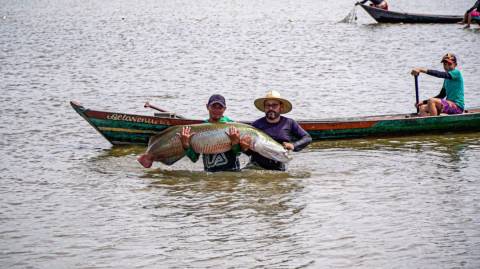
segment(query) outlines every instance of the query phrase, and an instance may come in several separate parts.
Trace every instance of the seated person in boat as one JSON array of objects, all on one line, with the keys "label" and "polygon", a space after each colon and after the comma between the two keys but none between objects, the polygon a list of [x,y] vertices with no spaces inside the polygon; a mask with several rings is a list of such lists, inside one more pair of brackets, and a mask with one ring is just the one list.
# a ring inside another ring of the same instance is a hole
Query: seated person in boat
[{"label": "seated person in boat", "polygon": [[[283,145],[284,148],[288,150],[299,151],[306,147],[312,140],[311,136],[293,119],[282,116],[280,115],[290,112],[292,109],[292,105],[290,101],[281,97],[277,91],[269,91],[265,97],[256,99],[254,102],[256,108],[265,113],[265,116],[253,122],[252,126],[263,131],[270,136],[276,141]],[[286,171],[287,167],[285,163],[280,162],[266,158],[254,151],[249,150],[244,153],[250,156],[250,164],[254,166],[258,166],[264,169],[273,170]],[[248,138],[243,141],[241,141],[242,149],[245,148],[244,143]],[[248,146],[248,142],[245,144]]]},{"label": "seated person in boat", "polygon": [[453,53],[448,53],[443,56],[441,62],[443,65],[445,72],[427,69],[425,68],[414,68],[411,73],[412,75],[417,76],[421,73],[423,73],[440,78],[444,78],[443,87],[438,95],[415,105],[419,108],[419,116],[435,116],[441,113],[452,114],[461,114],[464,110],[464,84],[461,72],[457,68],[457,58]]},{"label": "seated person in boat", "polygon": [[[228,134],[232,144],[232,150],[218,154],[203,154],[202,157],[205,171],[209,172],[228,171],[236,171],[240,170],[239,154],[241,154],[240,141],[240,135],[239,130],[234,127],[231,127]],[[210,97],[206,106],[209,113],[209,118],[204,122],[219,123],[234,122],[231,119],[223,115],[227,107],[225,99],[222,95],[215,94]],[[199,158],[199,154],[194,151],[190,145],[190,137],[195,134],[191,132],[191,127],[185,125],[182,130],[180,137],[183,147],[186,151],[186,155],[191,161],[196,162]]]},{"label": "seated person in boat", "polygon": [[356,3],[363,4],[364,4],[369,1],[371,2],[370,5],[371,6],[382,9],[387,10],[388,10],[388,4],[386,0],[364,0]]},{"label": "seated person in boat", "polygon": [[466,28],[469,28],[472,21],[473,20],[477,21],[480,25],[480,0],[477,0],[473,6],[465,12],[464,19],[463,18],[462,24],[468,24],[464,27]]}]

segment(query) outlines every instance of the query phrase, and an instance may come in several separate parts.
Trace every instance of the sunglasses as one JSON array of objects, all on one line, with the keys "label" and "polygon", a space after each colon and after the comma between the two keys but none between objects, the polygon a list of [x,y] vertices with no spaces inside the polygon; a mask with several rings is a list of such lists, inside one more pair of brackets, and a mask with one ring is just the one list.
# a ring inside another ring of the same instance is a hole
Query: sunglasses
[{"label": "sunglasses", "polygon": [[280,104],[276,103],[267,103],[264,105],[267,109],[268,107],[272,108],[276,108],[280,106]]}]

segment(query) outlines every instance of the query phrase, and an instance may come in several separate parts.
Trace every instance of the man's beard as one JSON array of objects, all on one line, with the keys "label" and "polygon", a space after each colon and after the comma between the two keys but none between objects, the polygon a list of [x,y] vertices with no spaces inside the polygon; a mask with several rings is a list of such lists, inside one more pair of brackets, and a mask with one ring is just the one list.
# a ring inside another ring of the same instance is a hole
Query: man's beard
[{"label": "man's beard", "polygon": [[273,120],[277,119],[280,115],[280,113],[275,112],[277,111],[270,110],[268,111],[267,111],[266,115],[267,119]]}]

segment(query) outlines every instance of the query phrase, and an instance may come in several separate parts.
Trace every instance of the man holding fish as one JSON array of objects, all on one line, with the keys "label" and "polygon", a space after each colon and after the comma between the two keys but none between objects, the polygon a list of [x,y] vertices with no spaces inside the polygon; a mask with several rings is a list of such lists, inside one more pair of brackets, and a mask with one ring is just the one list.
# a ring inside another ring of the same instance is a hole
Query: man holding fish
[{"label": "man holding fish", "polygon": [[[270,136],[276,141],[282,144],[286,150],[300,151],[308,145],[312,140],[311,136],[294,120],[280,115],[292,111],[292,104],[286,99],[282,98],[277,91],[269,91],[265,97],[256,99],[254,103],[257,109],[265,113],[265,116],[253,122],[252,126],[263,131]],[[240,169],[238,157],[243,150],[250,157],[251,165],[270,170],[286,171],[287,167],[286,162],[281,162],[265,157],[259,153],[251,149],[251,138],[248,134],[240,138],[239,130],[232,126],[229,130],[229,135],[232,145],[232,149],[224,154],[204,154],[203,157],[205,170],[210,172],[217,171],[236,171]],[[226,108],[225,99],[220,95],[212,95],[207,105],[210,117],[208,122],[233,122],[228,117],[222,116]],[[190,132],[190,127],[187,126],[182,129],[181,138],[183,146],[187,151],[186,155],[195,163],[199,154],[194,152],[190,146],[189,140],[192,135]]]},{"label": "man holding fish", "polygon": [[[239,156],[241,152],[240,144],[240,135],[239,130],[234,126],[230,126],[228,134],[232,146],[229,151],[215,154],[203,154],[202,158],[204,166],[204,170],[208,172],[227,171],[236,171],[240,170]],[[227,107],[225,99],[222,95],[215,94],[210,97],[206,106],[209,113],[209,118],[205,122],[214,123],[221,123],[234,122],[231,119],[223,115]],[[199,159],[200,154],[194,151],[190,144],[190,139],[195,133],[191,132],[191,126],[184,126],[180,134],[179,133],[182,145],[186,152],[187,157],[192,161],[195,162]]]},{"label": "man holding fish", "polygon": [[167,165],[171,165],[186,155],[195,163],[201,154],[206,172],[230,171],[240,171],[240,165],[238,157],[242,151],[251,156],[251,163],[264,169],[285,171],[287,162],[289,161],[288,150],[300,151],[311,142],[311,137],[293,120],[279,115],[289,112],[292,106],[288,100],[281,98],[278,92],[270,91],[265,98],[260,98],[255,101],[256,107],[265,112],[266,116],[254,122],[253,126],[241,123],[236,123],[227,117],[223,115],[226,109],[226,103],[223,96],[216,94],[212,95],[206,105],[209,112],[209,119],[202,124],[195,124],[188,126],[174,126],[167,129],[158,135],[151,137],[146,153],[140,156],[138,160],[144,167],[149,168],[154,161],[159,161]]},{"label": "man holding fish", "polygon": [[[311,136],[293,119],[282,116],[280,114],[286,114],[292,110],[292,105],[290,101],[281,97],[277,91],[269,91],[265,97],[256,99],[254,102],[255,107],[261,111],[265,112],[265,116],[253,122],[252,126],[263,131],[270,136],[276,141],[282,144],[284,148],[288,150],[299,151],[301,150],[310,144],[312,140]],[[251,164],[269,170],[276,170],[285,171],[287,167],[286,163],[267,158],[257,152],[249,150],[245,153],[251,156]]]}]

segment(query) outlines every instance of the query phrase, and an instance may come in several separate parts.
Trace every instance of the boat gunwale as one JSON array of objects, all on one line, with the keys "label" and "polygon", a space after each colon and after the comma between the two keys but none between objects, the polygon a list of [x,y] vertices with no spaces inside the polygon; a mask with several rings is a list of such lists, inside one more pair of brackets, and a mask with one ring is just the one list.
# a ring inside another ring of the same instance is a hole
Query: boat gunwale
[{"label": "boat gunwale", "polygon": [[[387,121],[398,120],[409,120],[426,119],[448,117],[457,117],[468,116],[474,114],[480,114],[480,108],[473,108],[465,111],[464,113],[451,115],[443,114],[436,116],[419,116],[415,113],[393,114],[374,115],[370,116],[346,117],[340,117],[320,119],[301,119],[295,120],[299,123],[313,124],[314,123],[350,123]],[[87,112],[96,113],[115,114],[136,117],[144,117],[157,120],[165,120],[172,123],[172,125],[179,125],[175,123],[191,122],[186,124],[191,124],[200,123],[205,122],[201,119],[185,118],[181,119],[144,115],[125,113],[112,112],[88,109],[76,102],[71,102],[71,104],[74,108],[82,117],[86,118],[89,123],[93,125],[89,119],[94,117],[87,116]],[[238,122],[249,124],[253,121],[247,121],[239,120]],[[77,111],[81,109],[81,113]]]},{"label": "boat gunwale", "polygon": [[[474,108],[466,110],[464,114],[431,116],[419,117],[416,113],[400,114],[379,115],[358,117],[305,120],[296,120],[305,130],[311,134],[315,141],[352,139],[368,137],[383,137],[390,136],[395,137],[409,134],[445,132],[454,131],[480,131],[480,108]],[[72,107],[79,114],[112,145],[146,145],[148,137],[144,134],[146,130],[152,131],[151,136],[158,133],[154,130],[160,127],[165,128],[177,125],[188,125],[205,122],[202,120],[182,119],[123,113],[101,111],[88,109],[75,102],[71,102]],[[132,133],[133,138],[124,138],[111,135],[110,131],[121,133],[123,136],[127,133]],[[140,125],[133,125],[122,127],[115,127],[114,121],[118,121],[120,125],[131,123]],[[418,126],[419,130],[402,130],[403,126]],[[119,118],[107,118],[108,115],[116,115],[120,115]],[[236,121],[242,123],[251,124],[251,121]],[[394,128],[393,133],[387,129]],[[431,126],[437,123],[442,126]],[[152,119],[146,123],[144,119]],[[138,134],[145,138],[136,137]],[[460,119],[456,122],[455,118]],[[109,130],[118,128],[118,130]]]}]

